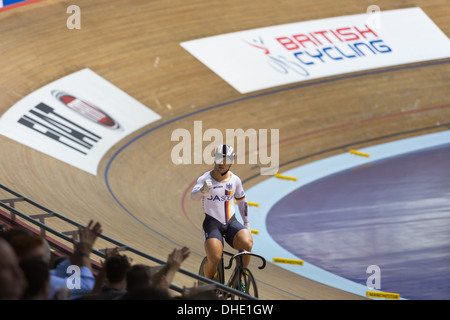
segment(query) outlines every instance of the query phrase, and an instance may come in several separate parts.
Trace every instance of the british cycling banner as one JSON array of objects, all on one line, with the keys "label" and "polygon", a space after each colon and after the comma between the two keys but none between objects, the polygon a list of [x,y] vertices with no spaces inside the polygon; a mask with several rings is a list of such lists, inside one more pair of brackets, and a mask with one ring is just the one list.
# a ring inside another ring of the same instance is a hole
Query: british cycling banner
[{"label": "british cycling banner", "polygon": [[425,13],[421,8],[402,9],[337,17],[268,27],[220,35],[184,42],[179,44],[186,50],[241,93],[245,93],[303,81],[361,71],[445,58],[450,57],[450,42],[448,38]]}]

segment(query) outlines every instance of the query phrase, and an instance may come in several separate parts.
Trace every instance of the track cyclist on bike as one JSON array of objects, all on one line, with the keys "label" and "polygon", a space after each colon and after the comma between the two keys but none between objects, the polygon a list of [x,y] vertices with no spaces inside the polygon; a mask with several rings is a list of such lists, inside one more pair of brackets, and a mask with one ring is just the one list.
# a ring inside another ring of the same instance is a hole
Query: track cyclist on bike
[{"label": "track cyclist on bike", "polygon": [[[238,176],[232,173],[230,169],[235,157],[235,153],[232,147],[228,145],[220,145],[215,150],[215,161],[214,168],[200,176],[191,193],[191,200],[202,200],[203,209],[205,213],[205,217],[203,224],[204,245],[207,258],[207,262],[204,267],[204,274],[206,278],[212,279],[216,272],[218,263],[221,259],[224,245],[223,237],[231,247],[237,250],[242,250],[251,251],[253,244],[253,239],[250,230],[248,210],[248,206],[241,180]],[[241,216],[244,222],[244,226],[236,219],[234,201],[236,199]],[[247,267],[250,260],[250,256],[245,256],[243,260],[244,266]]]}]

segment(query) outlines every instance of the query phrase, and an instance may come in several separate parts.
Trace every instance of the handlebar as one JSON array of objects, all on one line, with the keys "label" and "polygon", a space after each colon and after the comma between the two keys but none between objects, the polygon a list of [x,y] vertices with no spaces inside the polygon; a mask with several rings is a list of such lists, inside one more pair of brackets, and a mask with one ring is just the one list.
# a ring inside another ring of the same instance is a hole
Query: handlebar
[{"label": "handlebar", "polygon": [[266,261],[265,258],[260,255],[250,252],[243,250],[242,249],[239,253],[233,254],[226,251],[223,251],[223,253],[231,256],[228,266],[225,267],[225,269],[230,269],[232,266],[233,260],[237,258],[238,257],[245,255],[249,255],[254,256],[262,260],[262,265],[257,268],[260,269],[264,269],[266,265]]}]

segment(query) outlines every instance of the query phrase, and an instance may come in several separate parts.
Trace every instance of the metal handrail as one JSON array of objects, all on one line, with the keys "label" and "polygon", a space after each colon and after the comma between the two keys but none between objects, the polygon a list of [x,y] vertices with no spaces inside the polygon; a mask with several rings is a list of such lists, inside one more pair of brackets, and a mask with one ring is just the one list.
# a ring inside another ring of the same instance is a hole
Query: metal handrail
[{"label": "metal handrail", "polygon": [[[9,210],[11,216],[11,220],[14,221],[16,215],[38,227],[41,233],[44,231],[52,234],[57,237],[69,242],[73,242],[73,238],[46,225],[45,226],[43,215],[33,215],[37,217],[41,216],[41,219],[36,220],[33,216],[24,213],[7,203],[8,202],[14,205],[17,202],[24,201],[41,210],[48,214],[44,217],[55,217],[78,228],[84,228],[85,226],[75,221],[49,209],[33,200],[20,194],[17,192],[1,184],[0,183],[0,188],[15,196],[16,198],[0,200],[0,207]],[[258,299],[228,286],[184,269],[180,268],[178,272],[202,282],[215,286],[215,288],[231,293],[245,299],[252,300],[258,300]],[[101,233],[98,237],[118,247],[122,250],[131,252],[143,258],[154,262],[161,265],[165,265],[167,261],[164,261],[114,239]],[[106,254],[102,250],[93,249],[92,253],[102,258],[106,258]],[[177,285],[171,284],[170,288],[176,292],[181,293],[183,289]]]}]

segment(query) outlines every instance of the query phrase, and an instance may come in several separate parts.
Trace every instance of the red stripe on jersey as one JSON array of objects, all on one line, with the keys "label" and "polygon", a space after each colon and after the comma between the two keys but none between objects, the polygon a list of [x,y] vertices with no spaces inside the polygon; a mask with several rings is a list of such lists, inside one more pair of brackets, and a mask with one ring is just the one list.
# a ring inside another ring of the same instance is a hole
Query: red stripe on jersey
[{"label": "red stripe on jersey", "polygon": [[[231,218],[232,217],[231,210],[232,201],[231,200],[229,201],[225,201],[224,205],[225,215],[226,221],[229,221]],[[233,191],[231,190],[225,190],[225,195],[232,195]]]}]

